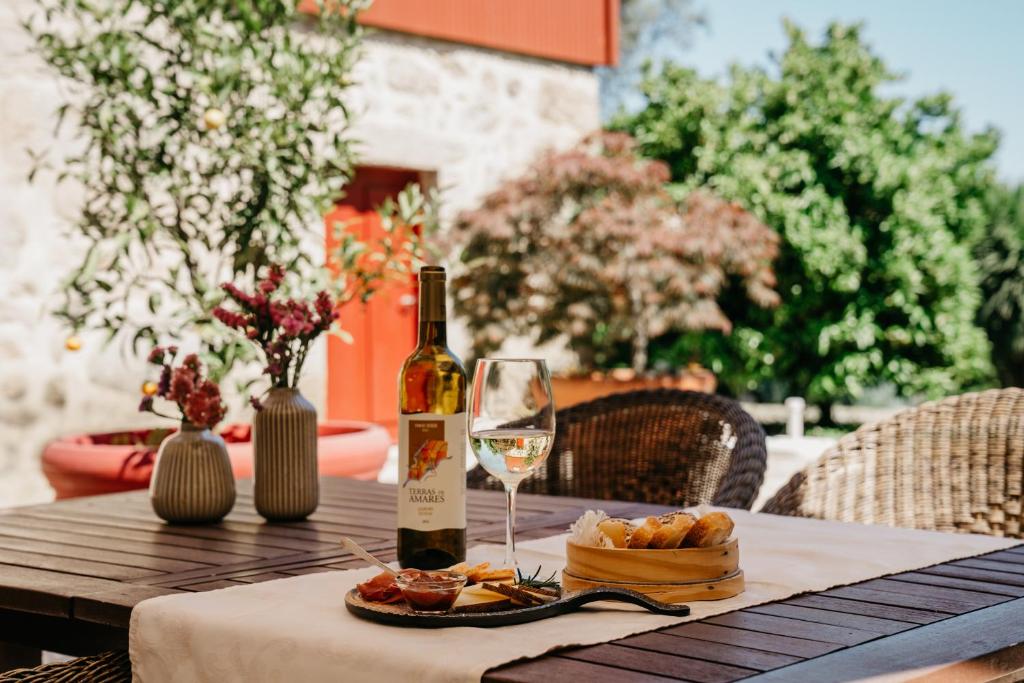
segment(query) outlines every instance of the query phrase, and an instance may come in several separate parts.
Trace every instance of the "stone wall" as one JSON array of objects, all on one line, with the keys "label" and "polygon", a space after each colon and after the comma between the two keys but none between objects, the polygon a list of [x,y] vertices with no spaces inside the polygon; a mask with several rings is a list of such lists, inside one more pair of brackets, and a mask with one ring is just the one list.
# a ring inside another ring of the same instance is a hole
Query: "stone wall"
[{"label": "stone wall", "polygon": [[[38,59],[26,53],[29,43],[18,24],[20,14],[33,8],[31,0],[8,0],[0,5],[0,506],[45,500],[53,495],[39,469],[39,455],[45,443],[58,435],[86,431],[101,431],[153,424],[153,417],[136,413],[140,383],[147,373],[143,362],[115,347],[105,347],[99,337],[85,336],[83,349],[73,354],[63,349],[67,332],[49,316],[63,279],[82,254],[81,246],[68,234],[79,204],[73,188],[55,186],[52,175],[29,184],[27,147],[61,147],[53,138],[55,108],[61,99],[57,82]],[[521,169],[542,147],[568,145],[598,126],[597,82],[591,70],[429,40],[379,33],[366,40],[366,53],[356,72],[360,85],[351,93],[363,163],[406,167],[434,173],[443,194],[445,217],[473,204],[500,179]],[[322,349],[309,366],[304,391],[323,405],[325,358]],[[467,337],[456,328],[451,337],[461,351]],[[244,411],[229,417],[248,420]]]}]

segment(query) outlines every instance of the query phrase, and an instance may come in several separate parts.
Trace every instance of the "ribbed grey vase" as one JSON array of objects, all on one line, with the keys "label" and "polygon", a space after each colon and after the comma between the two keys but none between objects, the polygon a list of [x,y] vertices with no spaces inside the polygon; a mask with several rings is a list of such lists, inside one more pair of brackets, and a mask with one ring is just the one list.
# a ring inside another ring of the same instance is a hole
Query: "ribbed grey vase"
[{"label": "ribbed grey vase", "polygon": [[254,471],[255,483],[254,500],[257,511],[269,521],[282,521],[304,519],[317,508],[319,497],[316,409],[294,388],[276,388],[271,390],[261,409],[256,412],[254,423]]},{"label": "ribbed grey vase", "polygon": [[210,523],[220,521],[232,508],[236,499],[235,482],[225,444],[222,438],[206,429],[183,423],[180,431],[166,438],[160,446],[150,484],[150,500],[155,513],[164,520],[174,523]]}]

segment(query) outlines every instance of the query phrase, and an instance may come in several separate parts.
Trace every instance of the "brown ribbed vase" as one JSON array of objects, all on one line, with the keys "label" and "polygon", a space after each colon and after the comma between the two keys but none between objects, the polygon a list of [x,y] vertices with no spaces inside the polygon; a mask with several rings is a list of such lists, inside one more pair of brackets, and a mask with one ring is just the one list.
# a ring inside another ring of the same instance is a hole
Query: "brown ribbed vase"
[{"label": "brown ribbed vase", "polygon": [[255,483],[254,500],[257,511],[268,521],[302,520],[317,508],[319,496],[317,443],[317,416],[315,408],[294,388],[274,388],[263,403],[262,409],[257,411],[254,422],[254,471]]},{"label": "brown ribbed vase", "polygon": [[160,446],[150,484],[150,500],[155,513],[164,520],[174,523],[210,523],[220,521],[232,508],[236,498],[235,483],[229,458],[223,438],[209,431],[183,422],[181,430],[165,439]]}]

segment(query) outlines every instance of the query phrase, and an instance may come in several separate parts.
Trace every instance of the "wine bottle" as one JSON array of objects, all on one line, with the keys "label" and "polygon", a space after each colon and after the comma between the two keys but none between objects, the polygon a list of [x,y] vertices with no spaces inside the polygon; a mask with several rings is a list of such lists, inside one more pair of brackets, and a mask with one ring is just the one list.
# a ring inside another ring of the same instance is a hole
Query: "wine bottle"
[{"label": "wine bottle", "polygon": [[445,269],[427,265],[419,271],[419,333],[417,347],[403,364],[399,379],[399,458],[397,555],[402,568],[437,569],[464,561],[466,546],[466,372],[461,362],[447,346],[446,327]]}]

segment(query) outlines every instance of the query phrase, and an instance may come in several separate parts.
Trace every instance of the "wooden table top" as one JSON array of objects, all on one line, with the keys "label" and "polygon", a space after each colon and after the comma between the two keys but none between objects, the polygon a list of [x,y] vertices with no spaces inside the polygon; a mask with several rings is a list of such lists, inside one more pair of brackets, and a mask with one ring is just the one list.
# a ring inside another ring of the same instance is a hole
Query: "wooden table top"
[{"label": "wooden table top", "polygon": [[[338,537],[347,534],[387,561],[395,557],[395,490],[393,486],[339,479],[323,479],[320,508],[307,522],[266,525],[253,509],[250,483],[240,481],[236,508],[221,525],[171,527],[153,516],[145,491],[78,499],[0,511],[0,640],[76,655],[126,647],[131,608],[143,599],[178,592],[208,590],[309,573],[356,567],[365,564],[338,546]],[[485,681],[546,681],[580,675],[589,681],[682,680],[717,682],[753,677],[769,680],[837,680],[841,671],[862,676],[919,667],[955,667],[970,659],[971,671],[1010,671],[1024,667],[1024,628],[1024,546],[1002,551],[746,609],[598,645],[572,649],[488,672]],[[633,517],[667,511],[665,506],[524,495],[518,498],[518,539],[538,538],[562,532],[583,510],[599,506],[613,516]],[[468,543],[504,542],[504,494],[468,491]]]}]

